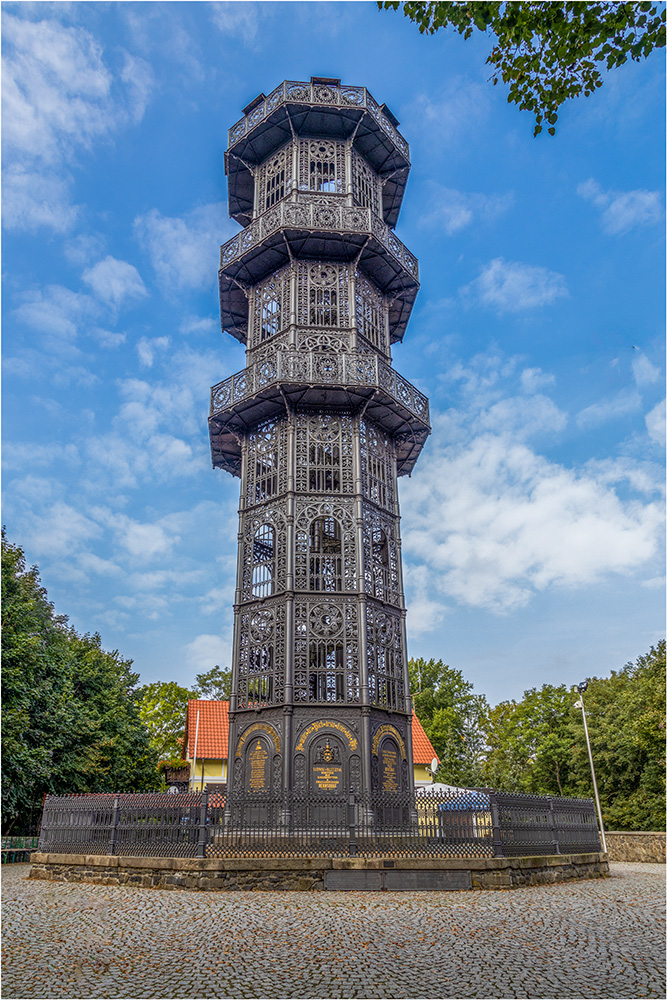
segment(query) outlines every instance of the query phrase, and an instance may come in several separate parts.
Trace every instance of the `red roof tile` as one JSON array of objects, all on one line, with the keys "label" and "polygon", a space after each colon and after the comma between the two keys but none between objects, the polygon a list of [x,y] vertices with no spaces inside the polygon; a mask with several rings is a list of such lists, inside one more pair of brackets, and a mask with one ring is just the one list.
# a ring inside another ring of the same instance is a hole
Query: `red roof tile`
[{"label": "red roof tile", "polygon": [[[197,713],[199,711],[199,727],[197,741],[197,759],[226,759],[228,752],[229,722],[229,701],[193,700],[188,702],[184,744],[191,760],[195,754],[195,740]],[[412,721],[413,760],[415,764],[429,764],[437,755],[417,716],[413,712]]]},{"label": "red roof tile", "polygon": [[199,725],[197,739],[197,759],[226,759],[228,754],[229,722],[229,702],[213,700],[189,700],[186,717],[185,739],[184,744],[191,760],[195,755],[195,736],[197,732],[197,714],[199,711]]},{"label": "red roof tile", "polygon": [[426,764],[430,765],[434,758],[439,759],[419,720],[413,711],[412,720],[413,760],[413,764]]}]

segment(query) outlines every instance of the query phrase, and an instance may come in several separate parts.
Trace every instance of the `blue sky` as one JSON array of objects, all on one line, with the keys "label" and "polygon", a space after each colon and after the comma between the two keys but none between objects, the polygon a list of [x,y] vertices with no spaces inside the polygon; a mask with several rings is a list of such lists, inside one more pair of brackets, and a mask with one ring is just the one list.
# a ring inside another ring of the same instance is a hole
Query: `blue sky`
[{"label": "blue sky", "polygon": [[430,396],[433,431],[411,479],[400,480],[410,655],[441,658],[462,672],[492,702],[519,696],[525,688],[605,674],[644,652],[664,634],[663,503],[664,405],[664,64],[660,54],[612,73],[596,96],[562,108],[557,136],[533,139],[531,117],[506,104],[504,88],[488,85],[487,39],[444,34],[425,39],[403,16],[365,3],[6,3],[3,7],[4,86],[3,517],[10,540],[23,545],[54,602],[79,631],[100,631],[104,646],[133,659],[142,680],[192,682],[197,672],[229,663],[236,549],[238,481],[211,466],[206,424],[209,387],[245,365],[242,346],[220,332],[216,286],[218,249],[239,227],[227,218],[223,157],[228,131],[250,99],[283,81],[330,75],[367,88],[398,116],[414,163],[396,233],[419,259],[422,285],[403,345],[394,348],[394,366]]}]

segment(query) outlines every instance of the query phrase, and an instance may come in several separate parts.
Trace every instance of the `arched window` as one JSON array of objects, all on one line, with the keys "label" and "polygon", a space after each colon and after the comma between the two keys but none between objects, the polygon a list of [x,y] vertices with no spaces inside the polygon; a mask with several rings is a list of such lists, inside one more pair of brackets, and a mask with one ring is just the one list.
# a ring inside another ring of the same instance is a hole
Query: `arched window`
[{"label": "arched window", "polygon": [[311,591],[333,592],[342,590],[342,549],[341,530],[339,522],[334,517],[321,517],[316,519],[311,523],[309,537],[309,586]]},{"label": "arched window", "polygon": [[253,540],[253,548],[252,597],[257,598],[263,598],[269,596],[274,592],[275,574],[275,530],[271,525],[263,524],[256,531]]}]

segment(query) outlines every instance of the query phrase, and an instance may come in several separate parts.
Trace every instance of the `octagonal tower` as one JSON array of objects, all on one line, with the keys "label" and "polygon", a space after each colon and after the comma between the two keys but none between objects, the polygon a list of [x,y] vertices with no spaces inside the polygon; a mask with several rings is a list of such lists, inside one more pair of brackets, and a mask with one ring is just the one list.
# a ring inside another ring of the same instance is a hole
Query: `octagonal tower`
[{"label": "octagonal tower", "polygon": [[392,368],[390,345],[402,340],[418,288],[418,262],[393,233],[409,170],[408,147],[389,108],[378,105],[365,88],[342,86],[339,80],[313,77],[309,83],[284,82],[267,97],[260,93],[231,131],[225,160],[231,216],[246,227],[221,248],[219,279],[222,328],[247,346],[247,368],[212,388],[209,424],[213,465],[241,478],[230,720],[228,803],[243,805],[250,818],[288,823],[292,800],[307,800],[312,819],[337,818],[350,788],[379,808],[412,789],[411,719],[396,479],[411,471],[429,433],[428,400]]}]

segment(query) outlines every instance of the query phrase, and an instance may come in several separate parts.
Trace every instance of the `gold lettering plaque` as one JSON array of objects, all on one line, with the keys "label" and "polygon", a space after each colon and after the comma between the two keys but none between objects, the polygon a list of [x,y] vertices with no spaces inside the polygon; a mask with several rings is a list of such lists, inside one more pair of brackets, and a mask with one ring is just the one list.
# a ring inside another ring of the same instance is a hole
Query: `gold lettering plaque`
[{"label": "gold lettering plaque", "polygon": [[323,765],[313,765],[313,772],[314,784],[318,791],[329,792],[337,792],[341,790],[342,784],[342,767],[338,765],[323,764]]},{"label": "gold lettering plaque", "polygon": [[267,767],[268,755],[260,740],[257,740],[256,745],[249,751],[248,760],[250,767],[247,779],[248,783],[248,789],[253,792],[267,791]]},{"label": "gold lettering plaque", "polygon": [[384,748],[381,755],[382,765],[382,790],[390,792],[399,791],[398,774],[398,754],[394,751]]}]

